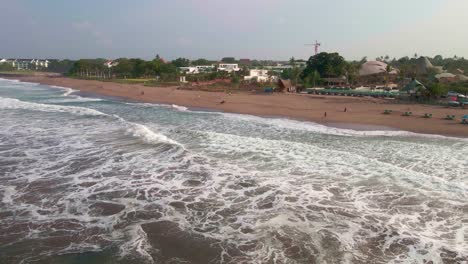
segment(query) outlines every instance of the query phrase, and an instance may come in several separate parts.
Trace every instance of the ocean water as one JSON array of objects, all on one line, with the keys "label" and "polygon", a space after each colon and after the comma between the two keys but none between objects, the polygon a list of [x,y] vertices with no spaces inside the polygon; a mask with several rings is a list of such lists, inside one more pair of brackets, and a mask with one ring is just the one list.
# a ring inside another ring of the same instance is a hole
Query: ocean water
[{"label": "ocean water", "polygon": [[192,110],[174,105],[160,105],[126,102],[108,98],[89,98],[72,89],[0,79],[0,263],[468,263],[468,141],[464,139],[422,135],[399,131],[357,131],[283,119],[271,119],[251,116]]}]

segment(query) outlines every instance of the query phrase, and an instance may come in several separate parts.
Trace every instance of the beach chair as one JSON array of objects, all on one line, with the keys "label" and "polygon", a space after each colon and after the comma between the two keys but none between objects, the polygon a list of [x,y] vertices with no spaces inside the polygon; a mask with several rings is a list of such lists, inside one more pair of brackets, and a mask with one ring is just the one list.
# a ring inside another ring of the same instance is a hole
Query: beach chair
[{"label": "beach chair", "polygon": [[384,110],[384,113],[383,114],[389,115],[394,111],[390,110],[386,110],[388,109]]},{"label": "beach chair", "polygon": [[466,115],[462,117],[462,119],[461,123],[464,124],[468,125],[468,115]]},{"label": "beach chair", "polygon": [[423,115],[423,118],[432,118],[432,114],[426,113]]},{"label": "beach chair", "polygon": [[403,115],[404,116],[408,117],[412,115],[412,112],[404,112]]},{"label": "beach chair", "polygon": [[264,92],[266,93],[270,93],[270,94],[274,92],[274,89],[270,87],[266,87],[268,88],[264,88]]},{"label": "beach chair", "polygon": [[455,120],[455,115],[447,115],[445,119],[448,120]]}]

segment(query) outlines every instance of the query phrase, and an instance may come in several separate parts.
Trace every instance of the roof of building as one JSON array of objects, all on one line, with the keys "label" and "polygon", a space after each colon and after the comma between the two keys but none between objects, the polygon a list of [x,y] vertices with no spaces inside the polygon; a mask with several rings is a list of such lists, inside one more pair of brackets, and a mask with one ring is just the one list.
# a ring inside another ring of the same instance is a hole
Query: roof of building
[{"label": "roof of building", "polygon": [[279,87],[280,85],[281,90],[290,89],[288,88],[292,87],[292,85],[291,80],[289,80],[279,79],[278,81]]},{"label": "roof of building", "polygon": [[[369,61],[360,66],[359,75],[361,76],[365,76],[378,74],[386,72],[388,64],[384,62],[378,61]],[[398,74],[398,70],[393,67],[390,68],[392,69],[390,73],[391,74]]]},{"label": "roof of building", "polygon": [[464,75],[460,74],[456,76],[458,77],[457,78],[461,81],[468,81],[468,77]]},{"label": "roof of building", "polygon": [[455,78],[456,76],[455,74],[449,73],[441,73],[436,75],[435,74],[435,78],[439,79],[444,78]]},{"label": "roof of building", "polygon": [[427,57],[420,57],[417,61],[416,69],[418,74],[428,74],[430,70],[431,70],[437,73],[442,73],[444,72],[443,67],[439,66],[435,66],[431,63]]},{"label": "roof of building", "polygon": [[407,85],[402,89],[403,91],[412,92],[417,92],[419,90],[426,90],[426,88],[422,83],[415,79],[414,79]]}]

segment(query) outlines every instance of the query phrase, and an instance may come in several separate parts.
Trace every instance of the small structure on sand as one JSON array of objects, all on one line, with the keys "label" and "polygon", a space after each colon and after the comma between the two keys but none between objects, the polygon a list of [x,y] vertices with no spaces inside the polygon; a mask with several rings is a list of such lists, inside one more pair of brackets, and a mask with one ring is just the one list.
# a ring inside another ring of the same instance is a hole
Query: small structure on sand
[{"label": "small structure on sand", "polygon": [[348,83],[347,78],[344,76],[340,77],[330,78],[323,78],[322,80],[327,83],[327,86],[336,86],[343,87],[347,85]]},{"label": "small structure on sand", "polygon": [[291,80],[287,80],[279,79],[278,81],[279,91],[284,92],[288,92],[292,93],[296,92],[296,87],[293,86]]},{"label": "small structure on sand", "polygon": [[415,95],[419,94],[427,89],[422,83],[415,79],[413,79],[410,83],[403,88],[402,91],[404,91],[411,95]]}]

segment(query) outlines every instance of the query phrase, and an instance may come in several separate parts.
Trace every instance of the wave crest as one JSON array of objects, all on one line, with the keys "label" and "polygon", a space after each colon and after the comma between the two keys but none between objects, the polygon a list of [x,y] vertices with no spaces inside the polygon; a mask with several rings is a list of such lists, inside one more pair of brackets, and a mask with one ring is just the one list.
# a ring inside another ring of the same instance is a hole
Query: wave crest
[{"label": "wave crest", "polygon": [[42,111],[43,112],[55,112],[68,113],[78,115],[102,116],[106,116],[108,115],[93,109],[83,107],[58,105],[44,104],[22,101],[17,99],[0,97],[0,109],[14,110],[18,109],[19,110]]}]

